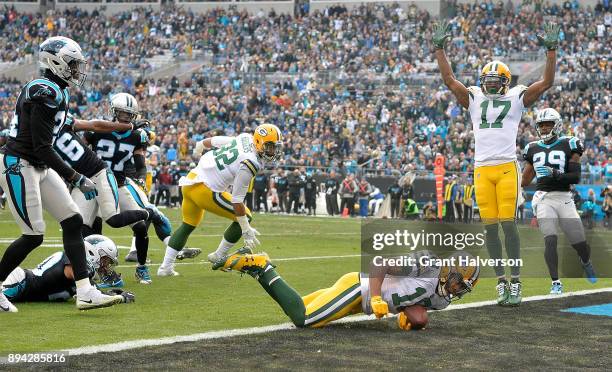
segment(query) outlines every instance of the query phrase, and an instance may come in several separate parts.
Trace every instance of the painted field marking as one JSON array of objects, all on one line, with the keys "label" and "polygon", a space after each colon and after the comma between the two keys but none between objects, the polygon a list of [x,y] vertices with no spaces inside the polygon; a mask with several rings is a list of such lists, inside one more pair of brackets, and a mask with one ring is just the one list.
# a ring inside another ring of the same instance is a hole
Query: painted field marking
[{"label": "painted field marking", "polygon": [[[167,345],[182,342],[189,342],[213,339],[259,334],[283,330],[287,330],[296,329],[292,323],[284,323],[277,325],[207,332],[188,335],[169,337],[154,339],[146,339],[126,341],[115,343],[60,350],[59,353],[65,353],[71,356],[80,355],[92,354],[104,352],[115,352],[145,347]],[[569,292],[559,295],[540,295],[523,298],[522,302],[527,302],[551,299],[555,299],[606,292],[612,292],[612,288],[607,288]],[[453,304],[441,311],[449,311],[481,307],[495,305],[497,301],[482,301],[473,303],[459,304],[457,305]],[[337,321],[334,323],[352,323],[375,319],[374,315],[357,315],[344,318]]]}]

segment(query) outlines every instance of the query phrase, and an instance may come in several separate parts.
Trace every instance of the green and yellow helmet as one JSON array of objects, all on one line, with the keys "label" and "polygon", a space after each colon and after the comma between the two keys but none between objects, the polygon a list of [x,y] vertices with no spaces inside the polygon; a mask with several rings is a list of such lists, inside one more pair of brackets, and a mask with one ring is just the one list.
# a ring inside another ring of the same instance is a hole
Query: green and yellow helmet
[{"label": "green and yellow helmet", "polygon": [[480,272],[480,269],[475,258],[466,252],[455,252],[447,258],[452,260],[453,265],[448,265],[442,266],[439,276],[439,292],[443,297],[449,301],[460,299],[463,295],[472,291],[478,280]]},{"label": "green and yellow helmet", "polygon": [[482,68],[480,76],[480,83],[482,91],[488,98],[497,98],[506,94],[509,88],[512,76],[508,66],[502,62],[498,61],[493,61],[488,63]]}]

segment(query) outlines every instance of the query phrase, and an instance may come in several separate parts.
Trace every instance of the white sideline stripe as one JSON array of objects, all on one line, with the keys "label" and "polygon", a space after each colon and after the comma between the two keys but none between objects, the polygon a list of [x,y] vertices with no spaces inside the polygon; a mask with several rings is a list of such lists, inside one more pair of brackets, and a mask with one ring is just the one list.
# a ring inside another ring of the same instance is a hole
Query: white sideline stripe
[{"label": "white sideline stripe", "polygon": [[[214,339],[248,335],[260,334],[282,330],[287,330],[296,329],[292,323],[284,323],[276,325],[228,330],[206,332],[189,335],[169,337],[154,339],[146,339],[127,341],[116,343],[61,350],[58,353],[65,353],[71,356],[91,354],[106,352],[115,352],[145,347],[167,345],[182,342],[190,342],[210,339]],[[612,292],[612,287],[599,289],[585,290],[565,293],[561,295],[541,295],[523,298],[522,302],[528,302],[549,299],[553,299],[607,292]],[[449,311],[488,306],[496,304],[496,301],[482,301],[466,304],[452,305],[441,311]],[[357,315],[344,318],[333,323],[352,323],[375,319],[374,315]]]}]

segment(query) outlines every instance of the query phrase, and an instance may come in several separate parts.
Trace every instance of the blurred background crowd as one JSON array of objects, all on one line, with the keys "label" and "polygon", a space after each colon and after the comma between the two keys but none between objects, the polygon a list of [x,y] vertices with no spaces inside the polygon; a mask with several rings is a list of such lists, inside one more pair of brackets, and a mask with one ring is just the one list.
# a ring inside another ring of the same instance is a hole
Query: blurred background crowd
[{"label": "blurred background crowd", "polygon": [[[360,179],[371,176],[431,175],[434,157],[439,153],[447,157],[447,171],[469,186],[474,144],[469,117],[439,80],[429,41],[433,17],[413,6],[405,10],[394,4],[374,4],[348,10],[340,6],[294,16],[260,12],[255,14],[219,9],[200,14],[176,8],[156,12],[146,7],[112,16],[75,9],[46,14],[24,14],[7,7],[0,14],[0,61],[27,61],[44,38],[61,33],[78,41],[88,55],[90,77],[84,87],[71,91],[70,111],[79,118],[107,117],[110,95],[123,90],[137,96],[142,113],[156,128],[159,157],[152,165],[156,174],[184,171],[195,160],[190,153],[196,141],[214,134],[235,135],[266,121],[280,126],[285,136],[285,155],[279,166],[293,175],[295,168],[306,186],[308,177],[335,174],[341,188],[345,176],[357,177],[357,196]],[[517,154],[529,142],[538,139],[532,122],[537,109],[550,106],[562,113],[567,134],[579,137],[587,150],[582,158],[584,182],[592,184],[612,183],[611,81],[612,10],[607,0],[586,8],[574,0],[558,5],[528,0],[519,3],[486,1],[469,4],[449,3],[453,39],[448,51],[455,73],[466,84],[477,84],[480,68],[491,59],[512,60],[544,60],[535,37],[548,19],[563,24],[556,84],[523,116],[517,140]],[[155,79],[144,77],[152,69],[146,59],[166,53],[179,57],[201,56],[208,61],[186,76]],[[20,86],[25,82],[2,78],[0,86],[0,128],[8,128]],[[163,182],[176,183],[176,177],[165,177]]]}]

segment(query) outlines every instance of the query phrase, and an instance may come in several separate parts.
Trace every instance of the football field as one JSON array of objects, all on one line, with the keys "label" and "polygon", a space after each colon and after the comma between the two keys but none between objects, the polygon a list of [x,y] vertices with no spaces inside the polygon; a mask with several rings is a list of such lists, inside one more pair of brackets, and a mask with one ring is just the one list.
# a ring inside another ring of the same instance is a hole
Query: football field
[{"label": "football field", "polygon": [[[120,265],[117,270],[123,275],[128,290],[136,294],[136,303],[79,313],[73,303],[43,303],[17,304],[20,313],[4,315],[0,320],[3,334],[16,336],[0,338],[0,354],[51,351],[146,339],[153,339],[286,323],[288,319],[277,305],[251,277],[212,271],[209,264],[205,262],[206,254],[216,248],[228,222],[209,214],[188,240],[188,246],[201,248],[204,253],[195,259],[182,261],[175,269],[182,275],[171,278],[156,277],[157,264],[163,259],[164,248],[151,229],[149,257],[152,261],[153,285],[138,285],[133,278],[134,264],[124,264],[123,259],[131,240],[131,230],[105,228],[104,234],[113,239],[120,248]],[[421,332],[403,333],[393,327],[392,321],[353,323],[334,326],[328,330],[293,330],[182,344],[170,350],[176,361],[163,359],[166,368],[189,367],[188,361],[178,362],[181,358],[195,358],[201,363],[221,355],[220,348],[237,357],[246,349],[246,359],[257,358],[257,350],[263,350],[279,363],[270,366],[289,368],[291,361],[283,359],[283,353],[298,350],[302,344],[315,355],[328,356],[334,349],[341,361],[355,354],[360,358],[385,346],[368,344],[373,337],[384,339],[383,332],[389,332],[393,340],[409,338],[420,345],[423,353],[435,352],[432,346],[462,342],[456,338],[463,332],[470,333],[470,324],[477,325],[478,331],[469,342],[483,348],[488,341],[497,343],[502,338],[512,339],[512,327],[505,325],[503,336],[494,331],[499,318],[508,315],[512,321],[521,323],[520,331],[527,341],[529,329],[541,336],[554,329],[562,334],[576,329],[576,319],[582,319],[580,315],[562,315],[558,310],[575,302],[581,305],[612,302],[612,294],[606,293],[526,304],[518,309],[491,307],[432,313],[429,329]],[[301,294],[328,287],[343,274],[360,269],[360,223],[359,219],[318,218],[268,215],[256,215],[253,224],[260,232],[261,250],[266,251],[277,266],[278,272]],[[44,244],[29,256],[22,267],[31,269],[49,255],[61,249],[61,232],[57,223],[47,218],[47,234]],[[524,259],[538,260],[544,265],[542,254],[542,239],[536,229],[523,234]],[[0,253],[19,233],[9,211],[0,211]],[[473,292],[460,301],[466,303],[493,299],[495,280],[490,278],[482,278]],[[549,278],[523,278],[523,297],[548,294],[550,283]],[[594,286],[583,279],[565,279],[565,292],[612,287],[612,279],[601,279]],[[595,331],[592,347],[602,340],[598,333],[607,330],[596,327],[598,320],[606,321],[608,338],[610,333],[610,317],[597,317],[584,323],[584,327]],[[140,350],[129,350],[118,353],[127,359],[129,355],[153,358],[156,351],[167,355],[162,346]],[[180,222],[179,209],[164,210],[176,228]],[[359,359],[347,364],[338,362],[337,367],[359,366]],[[610,232],[600,231],[602,239],[610,241],[612,236]],[[449,335],[449,339],[431,340],[429,336]],[[563,344],[570,354],[581,348]],[[409,353],[413,343],[407,341],[406,350],[395,351]],[[355,343],[338,345],[355,336]],[[296,356],[298,361],[307,362],[306,357]],[[99,354],[99,357],[113,358],[111,354]],[[407,357],[406,363],[418,362]],[[76,357],[72,362],[81,368]]]}]

